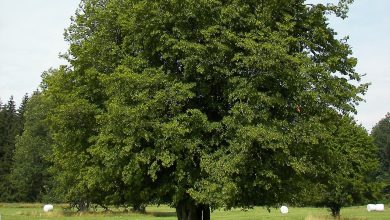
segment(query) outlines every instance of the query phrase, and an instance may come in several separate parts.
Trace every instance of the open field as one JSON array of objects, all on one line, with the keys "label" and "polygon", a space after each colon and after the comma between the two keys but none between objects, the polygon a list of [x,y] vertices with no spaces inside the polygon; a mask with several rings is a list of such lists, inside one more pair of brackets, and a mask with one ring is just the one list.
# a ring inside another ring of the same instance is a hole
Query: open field
[{"label": "open field", "polygon": [[[0,220],[49,220],[53,219],[64,220],[128,220],[176,220],[175,210],[166,206],[155,207],[155,206],[147,207],[147,214],[142,215],[135,213],[125,213],[119,210],[115,210],[111,212],[83,213],[64,211],[61,206],[55,205],[54,212],[46,213],[42,212],[42,204],[0,204]],[[301,208],[289,207],[289,213],[285,215],[280,214],[277,209],[271,209],[270,213],[264,208],[258,207],[249,211],[237,210],[225,211],[221,210],[215,211],[211,214],[211,219],[230,220],[247,220],[251,219],[262,220],[275,220],[279,219],[284,220],[318,220],[333,219],[329,217],[329,212],[324,208]],[[390,220],[389,205],[385,205],[385,212],[367,212],[366,207],[364,206],[344,208],[341,213],[344,220]]]}]

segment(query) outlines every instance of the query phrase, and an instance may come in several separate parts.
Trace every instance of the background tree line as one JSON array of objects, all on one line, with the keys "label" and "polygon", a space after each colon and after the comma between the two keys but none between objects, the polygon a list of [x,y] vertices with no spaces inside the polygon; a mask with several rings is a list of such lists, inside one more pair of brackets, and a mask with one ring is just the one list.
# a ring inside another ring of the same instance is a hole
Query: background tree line
[{"label": "background tree line", "polygon": [[47,141],[51,139],[47,132],[47,126],[45,125],[46,111],[41,101],[39,92],[34,92],[31,97],[25,95],[18,109],[12,97],[7,103],[1,105],[0,116],[1,135],[0,154],[1,169],[0,194],[0,201],[5,202],[34,202],[43,201],[45,196],[48,196],[47,189],[49,183],[47,183],[49,163],[45,158],[51,150],[51,145]]},{"label": "background tree line", "polygon": [[17,108],[15,102],[11,96],[7,103],[2,103],[0,99],[0,201],[8,201],[12,199],[12,194],[10,175],[12,169],[13,163],[13,156],[14,156],[16,140],[17,136],[21,135],[23,131],[24,121],[24,114],[28,98],[26,94],[19,108]]},{"label": "background tree line", "polygon": [[[107,208],[111,205],[130,207],[142,211],[146,205],[153,203],[166,203],[176,208],[178,219],[209,219],[212,209],[238,207],[249,208],[257,205],[274,206],[284,203],[299,205],[320,205],[329,207],[334,215],[339,215],[341,207],[378,199],[385,175],[378,176],[378,149],[364,128],[357,124],[351,116],[367,89],[367,85],[360,83],[360,74],[355,71],[356,61],[346,39],[338,39],[334,30],[328,26],[326,13],[345,18],[350,1],[341,0],[339,5],[307,4],[301,0],[276,1],[197,1],[83,0],[65,34],[70,46],[66,58],[71,65],[50,70],[43,74],[41,88],[28,100],[23,115],[13,107],[15,116],[20,122],[12,131],[10,123],[16,122],[4,116],[4,145],[1,149],[3,188],[1,199],[12,201],[56,201],[69,202],[81,210],[87,210],[92,203]],[[7,104],[1,109],[5,116],[11,105]]]}]

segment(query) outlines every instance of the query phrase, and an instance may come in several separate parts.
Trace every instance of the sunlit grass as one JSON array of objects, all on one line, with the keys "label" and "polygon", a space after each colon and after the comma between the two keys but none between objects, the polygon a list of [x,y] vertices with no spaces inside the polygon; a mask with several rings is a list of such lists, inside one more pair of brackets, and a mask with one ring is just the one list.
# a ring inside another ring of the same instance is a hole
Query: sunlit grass
[{"label": "sunlit grass", "polygon": [[[164,205],[160,206],[148,206],[145,214],[130,212],[126,212],[122,209],[111,208],[109,212],[99,209],[95,212],[78,212],[70,210],[68,205],[64,204],[60,204],[54,205],[54,211],[45,213],[42,209],[43,204],[16,203],[12,204],[2,203],[0,207],[1,220],[57,220],[123,220],[127,219],[136,220],[176,220],[175,209]],[[264,220],[333,220],[326,208],[315,208],[307,207],[303,208],[289,207],[289,214],[281,214],[278,209],[271,209],[269,213],[267,209],[261,207],[257,207],[249,210],[234,209],[229,211],[219,210],[212,212],[211,219],[222,220],[249,220],[249,219]],[[351,207],[341,209],[341,216],[340,220],[390,220],[390,214],[387,210],[390,206],[386,206],[384,212],[368,212],[363,205],[358,207]]]}]

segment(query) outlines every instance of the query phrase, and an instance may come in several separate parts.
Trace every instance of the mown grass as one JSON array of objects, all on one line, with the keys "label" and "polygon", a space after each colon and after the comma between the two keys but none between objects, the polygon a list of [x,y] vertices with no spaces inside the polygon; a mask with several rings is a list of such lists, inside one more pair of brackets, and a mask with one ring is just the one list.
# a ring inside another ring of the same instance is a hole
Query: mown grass
[{"label": "mown grass", "polygon": [[[24,204],[19,203],[15,204],[0,204],[0,210],[1,220],[75,220],[150,220],[176,220],[175,210],[167,206],[149,206],[146,210],[146,214],[142,214],[129,212],[123,212],[123,210],[115,209],[111,211],[105,212],[99,210],[96,212],[80,213],[66,210],[66,205],[55,205],[54,212],[44,213],[42,210],[42,204]],[[289,214],[283,215],[276,209],[272,209],[269,213],[266,208],[257,207],[247,211],[236,209],[228,211],[218,210],[212,212],[211,219],[216,220],[280,220],[331,220],[327,208],[303,208],[289,207]],[[390,215],[389,206],[387,205],[384,212],[367,212],[366,206],[343,208],[341,212],[342,216],[341,220],[390,220]]]}]

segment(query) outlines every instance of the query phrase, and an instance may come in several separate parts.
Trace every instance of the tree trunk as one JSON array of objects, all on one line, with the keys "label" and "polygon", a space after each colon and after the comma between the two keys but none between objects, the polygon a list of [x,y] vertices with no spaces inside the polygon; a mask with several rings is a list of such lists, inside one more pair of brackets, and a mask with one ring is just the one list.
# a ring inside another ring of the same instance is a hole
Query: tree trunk
[{"label": "tree trunk", "polygon": [[340,214],[341,206],[336,204],[335,204],[331,206],[330,209],[332,213],[333,218],[338,219],[340,218]]},{"label": "tree trunk", "polygon": [[134,212],[145,213],[146,206],[144,204],[140,203],[135,203],[137,204],[133,204],[133,208],[132,209]]},{"label": "tree trunk", "polygon": [[210,209],[208,205],[201,204],[197,204],[192,200],[186,200],[179,202],[179,203],[176,208],[176,209],[178,220],[210,220]]},{"label": "tree trunk", "polygon": [[84,201],[79,201],[75,203],[75,208],[76,206],[77,211],[81,212],[85,212],[89,211],[90,205],[90,203],[86,201],[82,200]]}]

